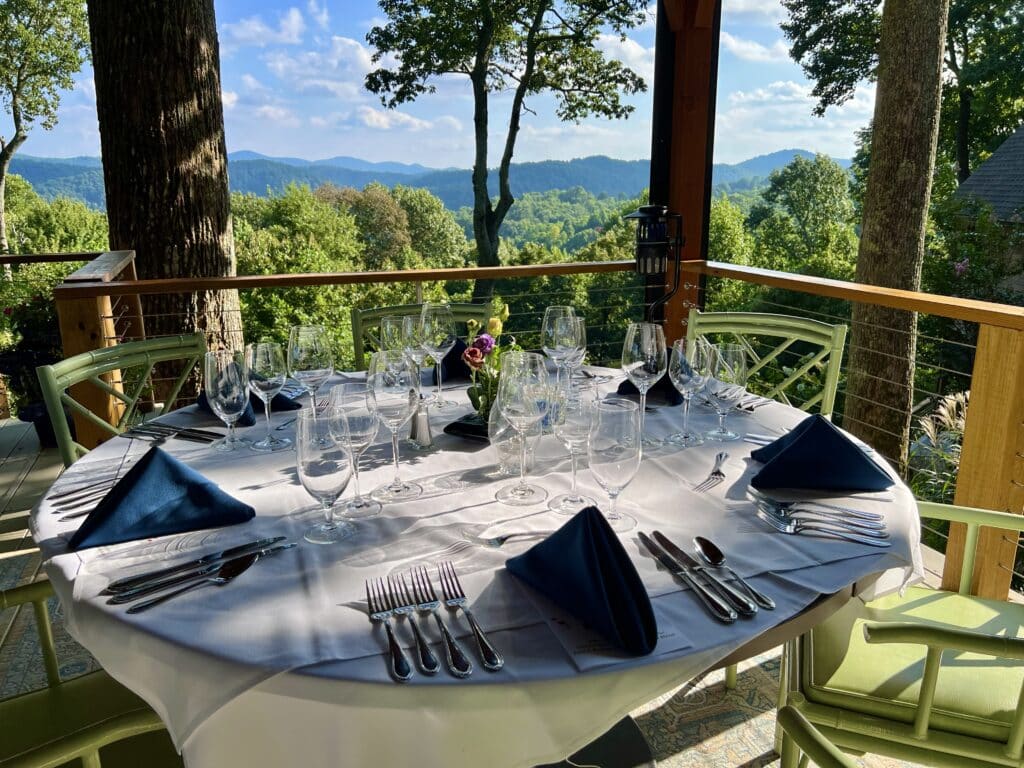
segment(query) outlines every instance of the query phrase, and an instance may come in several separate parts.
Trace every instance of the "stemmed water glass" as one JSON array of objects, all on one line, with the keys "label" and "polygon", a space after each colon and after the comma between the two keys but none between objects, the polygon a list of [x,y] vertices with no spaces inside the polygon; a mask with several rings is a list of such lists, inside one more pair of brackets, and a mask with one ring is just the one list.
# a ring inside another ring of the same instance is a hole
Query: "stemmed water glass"
[{"label": "stemmed water glass", "polygon": [[667,367],[667,357],[666,344],[662,327],[657,324],[642,322],[634,322],[628,327],[621,357],[621,366],[627,377],[640,393],[639,418],[643,444],[653,448],[662,445],[660,441],[643,434],[644,428],[647,391],[665,374]]},{"label": "stemmed water glass", "polygon": [[666,437],[666,442],[685,447],[699,445],[704,442],[703,436],[689,429],[688,424],[689,412],[692,396],[703,388],[704,384],[703,376],[698,372],[691,359],[692,355],[687,355],[687,343],[685,339],[679,339],[673,345],[668,370],[670,380],[683,399],[682,408],[682,430]]},{"label": "stemmed water glass", "polygon": [[569,493],[557,495],[549,503],[549,507],[556,512],[569,515],[574,514],[582,508],[596,504],[595,500],[577,491],[577,469],[578,457],[586,454],[591,425],[595,414],[595,390],[591,388],[583,391],[576,397],[569,397],[569,382],[561,388],[561,400],[554,426],[554,434],[566,447],[570,452],[572,485]]},{"label": "stemmed water glass", "polygon": [[[424,339],[423,326],[420,315],[407,315],[402,318],[401,342],[400,347],[405,353],[419,368],[423,369],[428,354],[424,347]],[[427,394],[421,394],[421,405],[433,405],[435,397],[433,393]]]},{"label": "stemmed water glass", "polygon": [[423,349],[435,360],[436,369],[437,386],[434,404],[439,410],[457,406],[455,402],[445,400],[442,391],[442,361],[455,345],[456,339],[454,317],[448,304],[427,304],[422,308],[421,319],[423,338]]},{"label": "stemmed water glass", "polygon": [[224,439],[215,443],[216,450],[227,452],[249,444],[248,440],[235,437],[235,425],[249,403],[248,380],[242,355],[231,351],[223,350],[207,352],[204,359],[204,390],[211,409],[228,428],[228,434]]},{"label": "stemmed water glass", "polygon": [[379,335],[380,349],[385,350],[403,349],[403,322],[404,318],[400,316],[386,316],[381,318],[379,328]]},{"label": "stemmed water glass", "polygon": [[575,309],[570,306],[553,305],[546,308],[542,322],[541,333],[541,347],[543,351],[555,364],[560,376],[567,359],[575,347],[576,340],[571,337],[567,339],[567,334],[573,333],[571,324],[562,322],[565,318],[575,317]]},{"label": "stemmed water glass", "polygon": [[346,430],[344,412],[331,408],[323,414],[323,418],[317,419],[314,407],[301,409],[298,416],[296,437],[297,473],[302,486],[319,504],[325,520],[305,530],[304,538],[311,543],[322,544],[335,543],[351,536],[355,529],[351,523],[334,520],[333,505],[345,489],[352,474],[352,460],[344,440],[337,440],[335,435],[343,435]]},{"label": "stemmed water glass", "polygon": [[310,397],[310,403],[313,413],[312,418],[316,419],[316,393],[319,388],[333,373],[333,356],[331,350],[330,340],[325,327],[320,324],[310,326],[294,326],[290,328],[288,347],[288,367],[290,375],[306,389]]},{"label": "stemmed water glass", "polygon": [[287,374],[284,352],[280,344],[275,342],[259,342],[246,345],[245,362],[248,375],[249,388],[263,402],[266,419],[266,437],[250,446],[256,451],[269,452],[280,450],[290,446],[293,442],[288,438],[274,436],[271,426],[271,401],[282,390]]},{"label": "stemmed water glass", "polygon": [[569,321],[576,326],[575,334],[576,340],[576,346],[567,358],[566,363],[569,373],[570,381],[574,377],[576,373],[581,367],[587,351],[587,339],[585,319],[581,317],[576,317]]},{"label": "stemmed water glass", "polygon": [[521,445],[520,478],[518,483],[501,488],[494,496],[498,501],[515,506],[523,506],[543,502],[547,497],[547,490],[526,482],[526,456],[527,436],[530,428],[542,420],[547,412],[551,396],[544,360],[539,354],[524,352],[509,352],[503,355],[498,389],[497,404],[502,414],[519,436]]},{"label": "stemmed water glass", "polygon": [[725,418],[744,396],[747,374],[746,353],[743,347],[737,344],[706,345],[701,352],[702,361],[698,369],[703,373],[705,380],[705,392],[714,406],[719,418],[718,428],[705,434],[707,438],[713,440],[730,441],[739,439],[740,435],[726,427]]},{"label": "stemmed water glass", "polygon": [[335,434],[335,439],[344,439],[351,456],[354,488],[354,495],[348,502],[345,509],[345,518],[365,518],[377,515],[382,507],[379,502],[360,494],[359,463],[361,457],[373,442],[378,431],[379,420],[371,405],[371,395],[365,382],[348,382],[333,386],[331,393],[331,406],[344,414],[345,418],[346,433],[342,436]]},{"label": "stemmed water glass", "polygon": [[638,404],[625,400],[613,400],[596,402],[594,416],[589,434],[588,453],[591,472],[609,497],[610,507],[605,516],[614,531],[630,531],[636,524],[635,518],[621,514],[617,511],[617,499],[626,486],[632,481],[638,471],[642,455],[640,418]]},{"label": "stemmed water glass", "polygon": [[420,383],[419,367],[399,350],[383,350],[372,355],[367,374],[368,403],[378,418],[391,432],[391,437],[395,474],[392,482],[373,491],[372,498],[382,502],[404,501],[421,496],[422,489],[418,484],[400,480],[398,431],[410,420],[419,403]]}]

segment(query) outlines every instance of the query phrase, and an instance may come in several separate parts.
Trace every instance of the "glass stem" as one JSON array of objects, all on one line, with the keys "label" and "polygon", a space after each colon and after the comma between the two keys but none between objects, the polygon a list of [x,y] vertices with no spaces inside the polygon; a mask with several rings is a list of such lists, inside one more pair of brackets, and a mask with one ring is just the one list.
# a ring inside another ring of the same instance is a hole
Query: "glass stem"
[{"label": "glass stem", "polygon": [[718,412],[719,424],[718,430],[721,434],[727,431],[725,425],[726,413],[721,411]]},{"label": "glass stem", "polygon": [[265,407],[266,425],[266,441],[269,445],[272,439],[271,418],[271,409],[270,400],[265,400],[264,403]]},{"label": "glass stem", "polygon": [[358,500],[361,496],[359,482],[359,460],[360,456],[357,452],[354,457],[353,464],[354,499]]},{"label": "glass stem", "polygon": [[225,442],[231,445],[235,440],[235,422],[231,421],[228,425],[228,434]]},{"label": "glass stem", "polygon": [[399,471],[399,450],[398,431],[394,429],[391,434],[392,442],[394,469],[395,467],[395,476],[391,487],[397,487],[401,486],[401,483]]},{"label": "glass stem", "polygon": [[607,520],[616,520],[620,518],[617,512],[617,502],[618,492],[609,492],[610,505],[610,509],[607,515]]},{"label": "glass stem", "polygon": [[684,437],[688,434],[688,413],[691,399],[691,395],[688,394],[683,396],[682,413],[682,433]]},{"label": "glass stem", "polygon": [[577,466],[576,453],[570,449],[571,469],[571,495],[574,499],[578,497],[577,488]]},{"label": "glass stem", "polygon": [[326,525],[330,526],[333,522],[333,503],[325,500],[322,500],[323,511]]},{"label": "glass stem", "polygon": [[316,395],[316,389],[309,389],[310,401],[310,405],[312,413],[313,431],[313,435],[318,434],[316,427],[317,418]]},{"label": "glass stem", "polygon": [[437,364],[437,383],[436,398],[438,409],[442,406],[443,402],[442,389],[442,367],[440,361]]},{"label": "glass stem", "polygon": [[646,401],[647,391],[645,389],[640,392],[640,412],[639,416],[640,422],[640,429],[641,437],[645,436],[644,430],[646,407]]},{"label": "glass stem", "polygon": [[527,453],[526,449],[527,435],[525,430],[519,432],[521,440],[521,446],[520,479],[519,486],[524,489],[527,485],[525,477],[526,477],[526,459]]}]

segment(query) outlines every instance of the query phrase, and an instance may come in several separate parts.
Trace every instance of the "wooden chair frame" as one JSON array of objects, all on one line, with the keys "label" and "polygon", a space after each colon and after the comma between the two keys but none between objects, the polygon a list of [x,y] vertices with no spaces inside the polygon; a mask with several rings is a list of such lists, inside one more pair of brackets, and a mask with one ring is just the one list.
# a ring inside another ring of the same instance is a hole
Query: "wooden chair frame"
[{"label": "wooden chair frame", "polygon": [[[351,311],[351,319],[354,355],[354,364],[357,370],[366,370],[368,363],[366,357],[367,341],[375,347],[379,347],[380,341],[376,334],[379,330],[381,318],[388,316],[414,316],[421,313],[423,304],[407,304],[387,307],[380,307],[365,309],[354,307]],[[491,317],[491,305],[474,303],[453,303],[449,305],[456,323],[464,323],[471,320],[477,321],[482,332],[485,328]]]}]

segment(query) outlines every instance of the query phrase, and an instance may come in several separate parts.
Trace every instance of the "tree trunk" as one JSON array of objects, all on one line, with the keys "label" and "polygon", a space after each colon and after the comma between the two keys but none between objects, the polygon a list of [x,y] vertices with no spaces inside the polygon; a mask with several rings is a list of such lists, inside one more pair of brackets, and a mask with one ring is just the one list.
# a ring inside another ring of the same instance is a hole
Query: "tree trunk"
[{"label": "tree trunk", "polygon": [[[940,104],[943,49],[949,0],[887,0],[883,9],[873,139],[856,274],[857,282],[914,290],[919,289],[928,208],[936,150]],[[848,384],[844,426],[903,467],[906,460],[913,399],[914,360],[916,349],[916,314],[864,304],[853,305]]]},{"label": "tree trunk", "polygon": [[[5,202],[7,169],[0,164],[0,254],[6,254],[10,253],[7,231],[6,210]],[[5,277],[8,275],[5,269]]]},{"label": "tree trunk", "polygon": [[[489,117],[485,61],[481,59],[471,79],[474,96],[474,116],[475,154],[472,178],[474,197],[473,227],[478,266],[487,267],[499,265],[497,229],[494,225],[494,213],[488,189],[487,149]],[[473,301],[481,302],[489,300],[493,292],[494,280],[477,280],[474,286]]]},{"label": "tree trunk", "polygon": [[[213,0],[137,0],[128,4],[114,0],[89,0],[88,8],[111,249],[134,249],[139,279],[235,275],[217,36]],[[242,342],[240,308],[236,290],[142,297],[149,335],[205,332],[210,348],[239,348]]]},{"label": "tree trunk", "polygon": [[958,89],[958,111],[956,133],[957,182],[962,183],[971,176],[970,159],[970,121],[972,110],[973,90],[969,87],[961,85]]}]

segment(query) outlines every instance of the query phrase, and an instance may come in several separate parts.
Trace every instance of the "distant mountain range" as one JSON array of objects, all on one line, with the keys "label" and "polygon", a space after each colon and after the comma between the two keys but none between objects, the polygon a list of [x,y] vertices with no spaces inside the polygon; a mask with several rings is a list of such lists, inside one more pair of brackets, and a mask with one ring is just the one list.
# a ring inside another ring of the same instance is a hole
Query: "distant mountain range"
[{"label": "distant mountain range", "polygon": [[[392,162],[372,162],[345,156],[313,161],[297,158],[265,156],[251,151],[229,152],[229,177],[232,190],[263,195],[269,190],[279,191],[290,183],[307,184],[314,188],[325,183],[360,188],[374,181],[390,186],[397,184],[425,188],[439,197],[451,211],[472,204],[471,171],[463,169],[433,169],[421,165]],[[633,197],[649,185],[649,163],[645,161],[626,161],[598,155],[569,161],[548,161],[514,164],[511,173],[513,193],[542,192],[582,187],[593,195],[623,198]],[[16,155],[11,164],[11,172],[24,177],[38,193],[48,198],[64,196],[80,199],[97,208],[105,207],[101,160],[95,157],[51,158]],[[751,189],[763,185],[771,172],[786,165],[796,156],[813,157],[813,153],[800,149],[791,149],[760,156],[735,164],[714,164],[714,190],[724,192]],[[492,189],[496,188],[496,174],[491,174]],[[844,168],[849,166],[849,160],[837,160]]]}]

